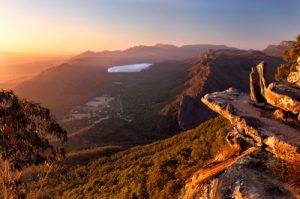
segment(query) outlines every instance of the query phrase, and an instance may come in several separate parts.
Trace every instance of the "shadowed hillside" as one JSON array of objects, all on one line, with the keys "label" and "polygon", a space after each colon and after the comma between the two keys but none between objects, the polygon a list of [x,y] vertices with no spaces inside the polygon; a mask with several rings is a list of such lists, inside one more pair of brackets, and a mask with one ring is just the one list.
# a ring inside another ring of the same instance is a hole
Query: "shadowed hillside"
[{"label": "shadowed hillside", "polygon": [[69,112],[72,107],[79,105],[86,102],[90,99],[97,96],[102,93],[111,85],[111,78],[114,76],[107,73],[107,68],[112,66],[119,65],[141,63],[155,63],[167,60],[180,60],[188,58],[211,49],[219,49],[230,48],[222,45],[193,45],[178,47],[170,45],[164,45],[160,44],[155,46],[138,46],[122,51],[114,51],[92,52],[88,51],[75,57],[68,62],[59,66],[46,70],[36,77],[17,86],[14,90],[20,95],[41,103],[51,109],[59,119],[60,118]]},{"label": "shadowed hillside", "polygon": [[267,77],[268,81],[273,80],[276,68],[283,61],[279,58],[271,57],[259,51],[226,50],[214,50],[193,59],[193,67],[189,68],[188,78],[185,84],[185,88],[181,94],[170,104],[163,109],[163,114],[169,116],[167,124],[171,121],[179,125],[181,129],[192,129],[204,121],[216,115],[201,103],[199,103],[200,98],[205,94],[209,92],[220,91],[230,87],[234,87],[246,92],[249,91],[249,82],[248,77],[251,71],[252,66],[256,65],[263,59],[267,64],[268,75]]}]

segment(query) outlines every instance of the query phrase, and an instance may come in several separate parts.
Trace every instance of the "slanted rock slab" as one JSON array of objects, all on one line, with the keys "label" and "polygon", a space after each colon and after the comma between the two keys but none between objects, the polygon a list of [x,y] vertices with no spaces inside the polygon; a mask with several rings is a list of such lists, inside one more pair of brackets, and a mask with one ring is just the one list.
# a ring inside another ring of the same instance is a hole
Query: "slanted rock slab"
[{"label": "slanted rock slab", "polygon": [[285,111],[287,111],[297,115],[300,113],[300,89],[290,84],[279,82],[274,82],[276,83],[271,83],[265,91],[264,96],[267,102],[268,103],[273,106],[280,108]]},{"label": "slanted rock slab", "polygon": [[271,110],[264,109],[253,105],[248,94],[242,93],[235,89],[231,88],[222,92],[217,92],[206,95],[200,100],[210,108],[224,117],[228,119],[231,123],[243,136],[250,137],[254,140],[255,145],[268,148],[266,149],[280,158],[290,162],[300,161],[300,129],[297,127],[293,127],[275,119]]},{"label": "slanted rock slab", "polygon": [[276,162],[279,160],[266,152],[258,150],[253,150],[250,148],[244,152],[241,156],[236,157],[204,169],[198,171],[191,176],[186,182],[184,199],[203,199],[228,198],[243,199],[247,198],[252,199],[270,199],[268,198],[284,199],[297,198],[297,195],[293,193],[285,183],[276,178],[271,174],[274,168],[271,167],[272,163]]}]

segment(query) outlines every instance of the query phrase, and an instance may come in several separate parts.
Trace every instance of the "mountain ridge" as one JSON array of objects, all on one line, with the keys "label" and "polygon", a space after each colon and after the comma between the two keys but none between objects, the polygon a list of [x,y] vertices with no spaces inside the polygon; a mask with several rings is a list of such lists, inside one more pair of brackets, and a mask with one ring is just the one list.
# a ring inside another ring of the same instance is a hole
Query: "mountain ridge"
[{"label": "mountain ridge", "polygon": [[[51,105],[49,108],[56,113],[68,114],[72,108],[86,103],[96,97],[107,95],[113,98],[119,105],[120,101],[123,105],[122,111],[117,107],[114,113],[105,118],[117,121],[120,117],[125,119],[127,124],[132,126],[132,131],[128,131],[130,140],[128,141],[136,143],[135,137],[141,137],[140,142],[165,138],[185,130],[191,129],[217,115],[198,101],[205,93],[219,91],[231,87],[235,87],[245,92],[249,91],[249,83],[247,79],[252,67],[262,60],[266,60],[270,65],[268,78],[274,77],[276,67],[282,62],[280,58],[272,57],[265,54],[259,51],[253,51],[229,49],[221,49],[217,50],[210,50],[204,53],[182,60],[165,61],[154,64],[147,70],[137,73],[115,73],[117,74],[107,73],[107,67],[102,67],[92,64],[69,63],[47,70],[30,83],[28,85],[24,84],[25,88],[30,89],[36,101]],[[75,132],[91,124],[87,119],[63,124],[72,132]],[[97,131],[97,129],[108,129],[100,122],[94,130],[86,129],[76,140],[84,139],[85,134],[100,137],[108,132]],[[112,139],[113,134],[108,134],[111,138],[107,139],[106,143],[101,143],[97,146],[102,146],[106,144],[115,144]],[[70,148],[79,143],[74,141],[75,145],[70,143]]]},{"label": "mountain ridge", "polygon": [[[139,52],[135,53],[123,51],[106,51],[98,53],[89,51],[70,59],[70,61],[55,67],[45,70],[36,77],[19,85],[14,88],[19,95],[41,103],[53,110],[53,101],[63,101],[57,97],[57,99],[53,98],[57,91],[61,95],[65,95],[65,91],[71,95],[67,100],[73,101],[71,100],[79,97],[77,94],[84,95],[84,93],[80,93],[79,88],[75,94],[75,88],[79,86],[75,82],[87,82],[90,88],[99,86],[106,81],[107,77],[111,75],[106,73],[107,68],[111,66],[120,65],[140,63],[155,63],[173,59],[178,60],[185,59],[207,50],[207,46],[204,48],[200,47],[196,49],[192,47],[195,54],[191,54],[189,48],[178,51],[178,50],[170,52],[167,50],[161,48],[153,54],[153,48],[157,50],[157,47],[149,46],[143,51],[139,50]],[[51,88],[57,84],[58,91],[54,87],[51,95],[44,91]],[[54,109],[54,113],[61,109],[65,109],[63,105],[60,108]],[[92,95],[88,93],[87,97],[91,97]],[[73,105],[78,105],[78,103],[70,103]],[[60,91],[59,89],[63,89],[64,91]],[[147,51],[146,55],[144,51]],[[140,49],[144,47],[139,47]]]},{"label": "mountain ridge", "polygon": [[279,44],[275,45],[272,44],[266,47],[262,52],[271,56],[280,57],[282,57],[284,53],[288,50],[290,46],[296,43],[295,41],[281,41]]}]

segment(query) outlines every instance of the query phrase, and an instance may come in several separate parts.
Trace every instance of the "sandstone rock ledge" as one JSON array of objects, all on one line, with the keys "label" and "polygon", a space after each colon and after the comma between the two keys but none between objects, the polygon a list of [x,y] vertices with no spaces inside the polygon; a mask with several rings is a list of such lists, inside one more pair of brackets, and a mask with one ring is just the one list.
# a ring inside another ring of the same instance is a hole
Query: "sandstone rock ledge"
[{"label": "sandstone rock ledge", "polygon": [[211,109],[229,120],[234,129],[227,135],[226,139],[236,153],[223,162],[215,162],[198,171],[191,176],[186,182],[184,199],[210,199],[219,198],[254,199],[258,198],[262,199],[275,198],[281,199],[286,198],[300,198],[300,90],[298,78],[295,78],[291,82],[291,77],[296,75],[291,73],[288,82],[277,82],[268,84],[264,77],[264,62],[253,68],[250,77],[250,94],[242,93],[235,89],[231,88],[222,92],[217,92],[206,95],[200,100]]},{"label": "sandstone rock ledge", "polygon": [[206,104],[211,109],[228,119],[241,135],[252,138],[255,146],[264,147],[278,157],[290,162],[300,161],[300,128],[296,126],[293,127],[275,119],[273,115],[273,110],[261,108],[253,105],[248,94],[242,93],[234,89],[228,89],[228,90],[205,95],[202,99],[202,102]]},{"label": "sandstone rock ledge", "polygon": [[[206,169],[203,169],[194,174],[186,183],[184,199],[217,199],[221,198],[248,199],[284,199],[299,198],[295,192],[288,186],[284,183],[270,175],[270,171],[274,170],[271,165],[277,162],[277,166],[280,165],[280,161],[266,152],[258,151],[251,152],[253,153],[248,153],[234,161],[229,165],[222,165],[228,161],[226,161]],[[216,168],[220,170],[222,166],[223,168],[217,175],[214,171],[213,175],[205,179],[202,177],[215,170]]]}]

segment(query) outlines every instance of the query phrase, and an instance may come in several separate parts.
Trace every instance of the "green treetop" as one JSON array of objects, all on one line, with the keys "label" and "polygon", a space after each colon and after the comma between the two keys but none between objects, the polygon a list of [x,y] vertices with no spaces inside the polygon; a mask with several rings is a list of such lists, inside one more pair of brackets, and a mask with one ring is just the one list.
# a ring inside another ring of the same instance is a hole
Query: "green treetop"
[{"label": "green treetop", "polygon": [[65,154],[63,148],[56,148],[51,145],[48,140],[52,136],[63,141],[67,141],[67,134],[65,130],[59,126],[55,120],[50,115],[50,111],[47,109],[42,107],[38,104],[19,99],[12,91],[6,91],[2,90],[0,93],[0,183],[2,183],[3,195],[5,199],[10,198],[18,198],[22,197],[20,190],[20,179],[22,171],[26,168],[33,165],[50,164],[54,161],[63,158]]}]

